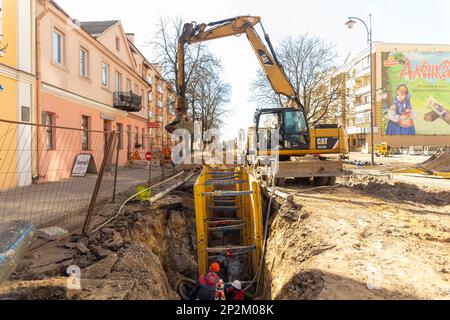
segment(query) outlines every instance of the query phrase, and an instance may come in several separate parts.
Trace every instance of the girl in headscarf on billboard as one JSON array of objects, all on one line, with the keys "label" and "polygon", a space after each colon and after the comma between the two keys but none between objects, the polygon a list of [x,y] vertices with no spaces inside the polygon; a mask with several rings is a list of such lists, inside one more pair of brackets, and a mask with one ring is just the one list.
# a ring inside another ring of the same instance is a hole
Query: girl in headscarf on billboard
[{"label": "girl in headscarf on billboard", "polygon": [[411,96],[408,88],[405,84],[401,84],[403,85],[398,86],[396,92],[396,97],[393,103],[388,112],[388,118],[389,122],[386,131],[386,135],[416,135],[415,122],[415,116],[413,112],[413,108],[411,104]]}]

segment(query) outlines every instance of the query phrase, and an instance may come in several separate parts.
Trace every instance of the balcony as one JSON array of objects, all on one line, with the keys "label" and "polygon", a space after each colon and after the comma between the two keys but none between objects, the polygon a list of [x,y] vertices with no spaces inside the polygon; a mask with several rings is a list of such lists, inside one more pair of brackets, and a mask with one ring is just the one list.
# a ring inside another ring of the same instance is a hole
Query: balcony
[{"label": "balcony", "polygon": [[138,112],[142,110],[142,97],[137,95],[132,92],[114,92],[113,97],[113,103],[115,108],[130,112]]},{"label": "balcony", "polygon": [[363,113],[371,110],[371,104],[370,102],[365,104],[355,106],[354,109],[355,113],[360,114],[358,113]]},{"label": "balcony", "polygon": [[364,86],[357,88],[354,89],[354,94],[357,96],[361,96],[366,94],[370,94],[370,85],[365,85],[367,86]]}]

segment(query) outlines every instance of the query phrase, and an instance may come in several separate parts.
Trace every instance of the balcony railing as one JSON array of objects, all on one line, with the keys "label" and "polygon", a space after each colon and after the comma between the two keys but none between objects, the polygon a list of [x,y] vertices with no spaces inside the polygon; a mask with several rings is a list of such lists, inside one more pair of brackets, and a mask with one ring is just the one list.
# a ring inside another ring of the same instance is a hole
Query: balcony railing
[{"label": "balcony railing", "polygon": [[113,99],[114,107],[125,111],[132,112],[137,112],[141,111],[142,107],[142,96],[137,95],[132,92],[114,92],[113,97]]}]

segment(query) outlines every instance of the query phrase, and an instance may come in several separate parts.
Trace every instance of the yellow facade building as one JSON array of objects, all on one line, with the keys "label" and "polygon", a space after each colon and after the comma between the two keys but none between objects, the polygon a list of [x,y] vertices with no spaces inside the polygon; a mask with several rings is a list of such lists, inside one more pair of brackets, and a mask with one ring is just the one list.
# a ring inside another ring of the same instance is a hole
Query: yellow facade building
[{"label": "yellow facade building", "polygon": [[[35,117],[34,111],[35,99],[34,95],[35,75],[35,52],[34,47],[35,25],[34,20],[35,0],[0,0],[0,120],[32,122]],[[29,171],[32,165],[31,156],[31,127],[0,122],[0,136],[4,146],[8,142],[8,147],[1,147],[0,152],[0,158],[3,163],[11,164],[7,167],[3,165],[0,169],[0,190],[16,186],[27,185],[31,183],[31,175],[21,175],[20,172]],[[19,157],[16,152],[11,152],[12,149],[23,150]]]}]

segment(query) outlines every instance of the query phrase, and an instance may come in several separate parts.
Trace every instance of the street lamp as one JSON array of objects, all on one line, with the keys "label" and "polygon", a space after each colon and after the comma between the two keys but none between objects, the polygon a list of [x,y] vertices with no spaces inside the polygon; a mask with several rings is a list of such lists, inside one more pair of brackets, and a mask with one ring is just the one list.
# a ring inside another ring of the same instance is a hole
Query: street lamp
[{"label": "street lamp", "polygon": [[373,68],[372,70],[373,62],[373,36],[372,32],[371,13],[369,16],[369,27],[365,21],[359,18],[355,17],[349,17],[349,19],[345,24],[351,30],[355,25],[357,21],[360,21],[365,27],[367,31],[367,41],[370,47],[370,80],[371,102],[371,115],[370,117],[371,121],[370,126],[371,124],[371,163],[373,167],[375,164],[374,138],[374,105],[375,101],[374,96],[374,92],[373,87],[374,89]]}]

